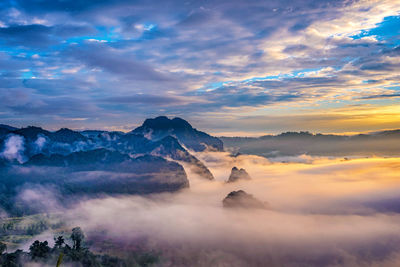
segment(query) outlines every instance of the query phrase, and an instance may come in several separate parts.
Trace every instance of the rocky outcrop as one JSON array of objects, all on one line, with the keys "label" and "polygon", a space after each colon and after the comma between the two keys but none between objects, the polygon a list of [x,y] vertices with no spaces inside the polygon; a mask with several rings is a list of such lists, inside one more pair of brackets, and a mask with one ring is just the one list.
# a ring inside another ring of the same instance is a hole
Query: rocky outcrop
[{"label": "rocky outcrop", "polygon": [[262,202],[251,195],[242,190],[237,190],[239,191],[233,191],[228,194],[223,200],[223,207],[226,208],[236,208],[255,209],[266,209],[268,208],[268,204]]},{"label": "rocky outcrop", "polygon": [[238,167],[233,167],[231,171],[231,173],[227,181],[227,183],[230,183],[235,182],[241,180],[251,180],[251,179],[250,175],[246,172],[246,170],[242,168],[240,169],[236,168]]}]

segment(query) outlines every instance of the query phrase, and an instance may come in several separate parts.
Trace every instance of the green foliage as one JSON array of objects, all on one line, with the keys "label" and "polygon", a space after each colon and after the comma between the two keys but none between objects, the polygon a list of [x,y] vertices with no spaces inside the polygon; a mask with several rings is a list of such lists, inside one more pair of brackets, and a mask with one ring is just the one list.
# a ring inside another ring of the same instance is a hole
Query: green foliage
[{"label": "green foliage", "polygon": [[1,255],[0,262],[2,267],[18,267],[22,266],[20,263],[24,255],[24,252],[21,250],[16,250],[15,252]]},{"label": "green foliage", "polygon": [[[74,244],[71,248],[65,241],[64,237],[60,235],[54,238],[55,244],[53,248],[50,248],[47,241],[41,242],[37,240],[33,242],[29,249],[29,253],[23,252],[21,249],[11,253],[6,253],[0,254],[0,267],[19,267],[24,266],[29,263],[34,262],[39,265],[61,266],[66,265],[89,267],[119,267],[142,266],[151,266],[159,262],[159,256],[152,252],[133,253],[124,260],[110,255],[99,255],[95,254],[88,249],[82,246],[85,238],[82,228],[76,227],[72,229],[71,238]],[[2,243],[0,241],[0,249]]]},{"label": "green foliage", "polygon": [[55,242],[55,248],[61,248],[65,242],[64,238],[62,237],[64,236],[59,236],[56,238],[54,238]]},{"label": "green foliage", "polygon": [[72,229],[71,240],[72,238],[74,245],[73,243],[73,248],[76,250],[80,250],[81,248],[81,244],[83,241],[85,237],[83,233],[83,232],[80,227],[76,227]]},{"label": "green foliage", "polygon": [[32,258],[32,259],[39,258],[45,258],[50,251],[50,248],[47,241],[41,242],[37,240],[30,246],[29,250]]}]

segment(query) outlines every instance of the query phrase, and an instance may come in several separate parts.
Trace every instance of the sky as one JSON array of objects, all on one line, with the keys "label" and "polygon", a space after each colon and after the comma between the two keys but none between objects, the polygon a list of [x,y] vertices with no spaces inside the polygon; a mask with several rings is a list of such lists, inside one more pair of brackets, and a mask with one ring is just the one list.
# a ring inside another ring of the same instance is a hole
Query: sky
[{"label": "sky", "polygon": [[0,6],[0,123],[18,126],[36,125],[49,129],[65,127],[80,129],[130,130],[141,124],[144,119],[161,115],[184,117],[195,127],[216,135],[240,136],[303,130],[324,133],[355,133],[400,128],[400,1],[342,1],[338,0],[326,1],[303,0],[285,1],[242,1],[238,0],[204,1],[187,1],[171,0],[155,1],[109,0],[90,1],[80,0],[2,0]]}]

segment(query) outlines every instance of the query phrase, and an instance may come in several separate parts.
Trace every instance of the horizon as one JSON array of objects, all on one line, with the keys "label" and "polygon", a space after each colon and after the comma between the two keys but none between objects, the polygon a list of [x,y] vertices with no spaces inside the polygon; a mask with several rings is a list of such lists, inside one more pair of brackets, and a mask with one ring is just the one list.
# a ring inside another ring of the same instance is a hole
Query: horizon
[{"label": "horizon", "polygon": [[0,107],[0,121],[18,126],[35,125],[52,129],[64,127],[76,129],[127,130],[140,124],[145,118],[163,114],[170,116],[184,117],[198,128],[216,135],[222,134],[246,136],[302,130],[317,133],[358,133],[400,128],[400,87],[398,78],[400,42],[400,3],[396,1],[292,1],[288,3],[277,1],[262,2],[232,1],[187,1],[173,0],[163,1],[165,8],[159,8],[156,1],[142,1],[108,0],[97,2],[5,0],[0,6],[0,96],[3,101]]},{"label": "horizon", "polygon": [[[306,130],[288,131],[271,133],[265,132],[258,132],[254,133],[244,132],[236,132],[214,133],[211,131],[206,131],[202,129],[195,127],[191,122],[184,119],[180,117],[166,117],[170,119],[177,118],[182,119],[188,122],[193,128],[207,133],[213,136],[218,137],[242,137],[255,138],[267,136],[277,136],[286,133],[308,133],[314,135],[319,135],[317,134],[326,135],[346,136],[367,135],[372,135],[376,133],[391,131],[399,131],[400,128],[396,129],[381,129],[377,131],[351,132],[340,132],[342,133],[328,132],[323,133],[321,132],[311,132]],[[16,127],[16,125],[12,125],[3,123],[0,123],[2,125],[14,127],[18,129],[32,127],[38,127],[48,131],[53,132],[60,130],[64,128],[79,132],[88,131],[101,131],[110,132],[114,131],[117,132],[128,133],[141,126],[146,119],[154,119],[152,118],[145,118],[143,122],[134,126],[130,129],[109,129],[105,128],[101,129],[93,128],[71,128],[67,127],[53,128],[47,128],[42,126],[36,125],[28,125]],[[161,117],[165,115],[161,115],[156,117]]]}]

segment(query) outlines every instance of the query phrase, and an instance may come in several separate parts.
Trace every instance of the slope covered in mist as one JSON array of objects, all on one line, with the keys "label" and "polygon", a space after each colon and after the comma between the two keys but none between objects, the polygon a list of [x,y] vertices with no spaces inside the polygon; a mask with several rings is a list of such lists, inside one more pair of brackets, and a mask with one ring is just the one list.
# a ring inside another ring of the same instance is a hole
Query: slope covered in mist
[{"label": "slope covered in mist", "polygon": [[[0,125],[0,178],[2,185],[0,189],[3,194],[0,203],[7,211],[19,214],[27,212],[15,199],[24,187],[49,186],[55,193],[63,198],[72,195],[81,197],[85,195],[98,196],[102,194],[144,194],[164,192],[173,192],[189,187],[189,182],[182,164],[201,177],[207,180],[214,180],[213,176],[209,169],[185,147],[201,152],[209,147],[214,150],[223,150],[222,142],[217,138],[196,130],[187,122],[180,118],[176,118],[171,120],[165,117],[146,120],[143,125],[129,133],[98,131],[87,131],[79,132],[64,128],[54,132],[33,126],[19,129],[11,126]],[[149,131],[156,134],[157,138],[150,135]]]}]

